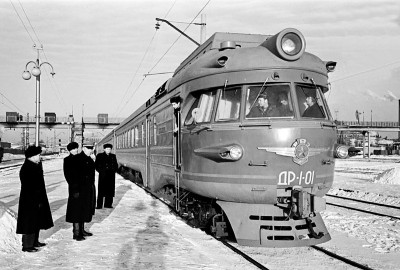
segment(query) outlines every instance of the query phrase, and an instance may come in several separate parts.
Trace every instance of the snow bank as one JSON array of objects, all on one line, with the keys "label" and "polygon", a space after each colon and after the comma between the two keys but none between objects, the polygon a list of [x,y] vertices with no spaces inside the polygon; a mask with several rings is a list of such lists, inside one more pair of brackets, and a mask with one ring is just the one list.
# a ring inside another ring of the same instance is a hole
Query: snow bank
[{"label": "snow bank", "polygon": [[384,171],[376,176],[374,181],[372,182],[376,183],[385,184],[389,184],[400,185],[400,168],[393,168]]},{"label": "snow bank", "polygon": [[8,209],[4,203],[0,202],[0,253],[13,253],[17,251],[21,248],[21,236],[16,234],[16,225],[17,221],[16,218],[16,214],[12,210]]}]

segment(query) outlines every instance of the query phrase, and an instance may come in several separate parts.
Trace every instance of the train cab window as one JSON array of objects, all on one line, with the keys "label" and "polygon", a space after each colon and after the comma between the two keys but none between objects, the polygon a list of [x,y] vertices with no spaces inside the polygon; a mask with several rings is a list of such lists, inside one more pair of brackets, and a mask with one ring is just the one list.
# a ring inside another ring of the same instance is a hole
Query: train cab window
[{"label": "train cab window", "polygon": [[311,86],[296,85],[296,92],[298,100],[299,105],[300,115],[304,118],[323,118],[323,119],[327,118],[327,109],[324,105],[324,97],[322,92],[319,87]]},{"label": "train cab window", "polygon": [[262,117],[273,118],[294,118],[293,99],[290,93],[290,86],[286,84],[275,84],[273,85],[255,85],[247,87],[246,96],[246,118],[258,118]]},{"label": "train cab window", "polygon": [[190,125],[198,123],[206,123],[211,121],[211,119],[213,108],[214,102],[216,95],[216,89],[215,91],[205,92],[202,93],[197,96],[195,96],[195,100],[191,107],[189,112],[185,120],[185,125]]},{"label": "train cab window", "polygon": [[218,101],[218,105],[216,115],[216,121],[228,121],[237,120],[239,117],[240,109],[241,93],[241,87],[236,87],[234,88],[226,89],[222,89],[220,93],[220,97]]}]

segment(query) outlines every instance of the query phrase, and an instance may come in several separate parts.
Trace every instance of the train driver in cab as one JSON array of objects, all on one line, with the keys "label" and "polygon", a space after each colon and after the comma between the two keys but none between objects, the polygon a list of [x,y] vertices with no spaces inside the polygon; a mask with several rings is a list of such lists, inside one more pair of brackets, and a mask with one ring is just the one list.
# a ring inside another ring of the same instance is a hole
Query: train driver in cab
[{"label": "train driver in cab", "polygon": [[288,100],[287,95],[283,93],[282,93],[278,95],[279,99],[279,106],[277,107],[279,114],[279,116],[285,117],[288,116],[293,116],[293,112],[290,108]]},{"label": "train driver in cab", "polygon": [[245,117],[250,118],[269,117],[279,116],[275,106],[271,105],[269,105],[267,95],[265,94],[260,94],[257,98],[257,106],[253,106],[247,116]]},{"label": "train driver in cab", "polygon": [[307,95],[306,97],[306,101],[307,107],[303,113],[302,117],[321,118],[325,118],[324,112],[323,112],[321,107],[320,107],[316,101],[315,97],[311,96],[312,95]]}]

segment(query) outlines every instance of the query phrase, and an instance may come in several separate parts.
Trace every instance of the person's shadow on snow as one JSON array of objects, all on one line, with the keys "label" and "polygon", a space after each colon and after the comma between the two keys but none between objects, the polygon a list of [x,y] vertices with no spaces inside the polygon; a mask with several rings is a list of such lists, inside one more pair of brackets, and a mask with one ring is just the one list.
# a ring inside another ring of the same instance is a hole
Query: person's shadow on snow
[{"label": "person's shadow on snow", "polygon": [[[147,217],[146,228],[138,231],[135,237],[134,241],[129,241],[122,246],[117,264],[116,269],[165,269],[165,249],[169,241],[168,234],[164,233],[162,225],[160,221],[158,212],[159,211],[154,211],[152,216]],[[157,206],[157,201],[153,198],[151,205],[156,210]],[[136,254],[134,262],[130,262],[135,252]]]}]

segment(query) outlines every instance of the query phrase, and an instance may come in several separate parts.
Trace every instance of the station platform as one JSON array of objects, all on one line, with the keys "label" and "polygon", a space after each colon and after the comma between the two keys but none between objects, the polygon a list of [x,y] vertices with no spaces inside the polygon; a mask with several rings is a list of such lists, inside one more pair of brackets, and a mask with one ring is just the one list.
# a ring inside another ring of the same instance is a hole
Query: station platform
[{"label": "station platform", "polygon": [[62,169],[63,157],[44,162],[45,179],[47,192],[55,225],[51,229],[40,231],[40,241],[48,244],[35,253],[22,252],[21,235],[15,235],[16,219],[20,189],[19,174],[19,169],[9,170],[0,170],[0,269],[154,269],[256,269],[253,265],[227,248],[222,244],[198,229],[194,229],[187,225],[178,217],[171,213],[168,207],[152,197],[139,187],[117,175],[116,180],[116,193],[112,209],[97,209],[92,222],[85,225],[85,229],[95,234],[83,241],[76,241],[72,239],[72,224],[65,222],[65,218],[68,194],[68,186],[64,178]]}]

